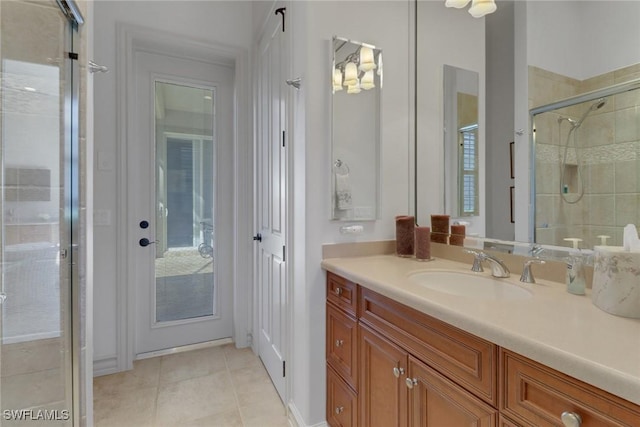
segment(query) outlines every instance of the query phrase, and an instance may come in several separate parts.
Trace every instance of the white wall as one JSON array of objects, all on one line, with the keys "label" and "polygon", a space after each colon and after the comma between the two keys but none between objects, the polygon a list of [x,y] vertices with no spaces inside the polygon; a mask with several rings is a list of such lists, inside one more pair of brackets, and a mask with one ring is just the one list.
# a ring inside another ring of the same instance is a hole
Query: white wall
[{"label": "white wall", "polygon": [[94,134],[96,155],[112,163],[113,167],[96,169],[94,177],[95,210],[98,218],[105,212],[110,219],[108,223],[96,223],[94,235],[95,243],[94,322],[94,361],[107,372],[114,369],[117,355],[118,325],[116,314],[116,258],[119,250],[116,246],[116,218],[117,204],[116,184],[117,172],[115,168],[117,135],[116,116],[116,23],[128,23],[172,34],[197,41],[250,49],[252,40],[252,3],[243,1],[188,2],[160,1],[96,1],[94,5],[94,59],[97,63],[107,65],[112,71],[96,76],[94,80],[95,126]]},{"label": "white wall", "polygon": [[510,177],[510,165],[509,142],[514,141],[514,6],[512,2],[501,2],[496,12],[487,17],[486,37],[487,69],[486,106],[486,169],[487,173],[486,194],[486,236],[504,240],[515,240],[514,226],[510,221],[510,187],[514,182]]},{"label": "white wall", "polygon": [[551,71],[581,80],[637,63],[640,56],[637,43],[640,38],[640,26],[636,25],[640,14],[640,2],[634,1],[534,1],[527,4],[528,36],[528,46],[529,64]]},{"label": "white wall", "polygon": [[[293,35],[294,63],[293,77],[303,77],[302,89],[294,94],[294,177],[294,232],[296,262],[291,283],[294,295],[293,356],[294,381],[291,392],[293,406],[306,425],[314,425],[325,420],[325,274],[320,268],[322,243],[380,240],[394,238],[394,215],[409,212],[409,106],[411,99],[409,92],[409,2],[404,0],[390,1],[292,2],[289,13]],[[331,172],[330,141],[331,64],[330,45],[333,34],[370,43],[382,48],[384,59],[384,85],[381,101],[382,114],[381,163],[381,207],[380,220],[364,223],[364,235],[357,237],[347,237],[338,233],[342,223],[329,221]]]}]

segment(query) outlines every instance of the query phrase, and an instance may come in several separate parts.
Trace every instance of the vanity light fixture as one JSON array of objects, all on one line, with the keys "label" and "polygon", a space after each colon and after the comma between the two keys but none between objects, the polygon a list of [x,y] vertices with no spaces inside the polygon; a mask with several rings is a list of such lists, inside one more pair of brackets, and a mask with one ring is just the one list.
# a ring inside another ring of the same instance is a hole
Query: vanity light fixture
[{"label": "vanity light fixture", "polygon": [[[361,90],[369,90],[376,87],[375,76],[378,75],[380,80],[379,87],[382,88],[382,56],[380,51],[376,51],[375,46],[357,42],[350,42],[358,45],[356,49],[342,58],[345,58],[336,64],[335,53],[332,68],[332,93],[334,94],[339,91],[343,90],[343,86],[347,88],[347,94],[356,94],[361,92]],[[348,41],[345,39],[341,39],[342,45],[337,48],[338,50],[344,46]]]},{"label": "vanity light fixture", "polygon": [[347,93],[350,94],[357,94],[361,92],[361,87],[360,83],[356,78],[356,83],[353,85],[348,86]]},{"label": "vanity light fixture", "polygon": [[347,62],[344,68],[344,74],[343,85],[348,87],[355,85],[358,81],[358,72],[356,64],[352,62]]},{"label": "vanity light fixture", "polygon": [[[474,18],[480,18],[488,14],[495,12],[497,8],[494,0],[473,0],[469,12]],[[465,7],[469,4],[470,0],[445,0],[445,7],[451,7],[460,9]]]},{"label": "vanity light fixture", "polygon": [[333,72],[333,90],[334,92],[343,90],[343,75],[341,70],[337,68],[334,67]]},{"label": "vanity light fixture", "polygon": [[370,70],[365,72],[365,73],[361,79],[360,83],[360,87],[365,90],[369,90],[375,87],[374,78],[374,73],[373,69]]},{"label": "vanity light fixture", "polygon": [[363,45],[360,49],[360,60],[358,68],[361,71],[367,72],[376,68],[376,65],[374,61],[374,56],[373,49]]},{"label": "vanity light fixture", "polygon": [[445,6],[451,8],[458,8],[458,9],[466,7],[470,2],[472,0],[446,0],[445,2]]}]

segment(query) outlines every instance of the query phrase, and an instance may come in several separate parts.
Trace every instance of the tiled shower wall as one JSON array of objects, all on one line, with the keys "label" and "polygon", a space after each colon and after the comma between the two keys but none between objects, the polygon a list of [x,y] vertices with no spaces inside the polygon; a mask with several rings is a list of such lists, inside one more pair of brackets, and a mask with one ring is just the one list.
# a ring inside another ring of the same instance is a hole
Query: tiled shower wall
[{"label": "tiled shower wall", "polygon": [[[561,193],[561,164],[571,125],[564,118],[579,120],[595,101],[587,102],[538,115],[535,120],[536,160],[536,242],[564,246],[570,245],[562,239],[569,237],[582,237],[581,248],[590,248],[600,243],[599,235],[609,236],[608,245],[622,245],[622,229],[628,223],[640,225],[640,102],[640,89],[608,97],[603,107],[591,112],[580,127],[571,134],[572,144],[567,154],[568,166],[565,170],[568,185],[566,198],[571,201],[578,199],[580,182],[579,173],[583,176],[584,196],[577,202],[572,204],[563,200]],[[582,81],[570,78],[534,67],[529,67],[529,107],[534,108],[559,100],[635,79],[640,78],[640,63]]]}]

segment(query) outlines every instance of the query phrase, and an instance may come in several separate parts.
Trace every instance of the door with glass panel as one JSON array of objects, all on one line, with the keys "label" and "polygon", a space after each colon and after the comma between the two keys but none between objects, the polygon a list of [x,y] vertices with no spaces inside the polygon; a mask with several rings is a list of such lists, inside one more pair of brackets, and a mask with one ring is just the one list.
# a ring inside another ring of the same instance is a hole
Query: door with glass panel
[{"label": "door with glass panel", "polygon": [[79,396],[74,399],[74,344],[72,324],[78,321],[73,317],[72,288],[78,261],[72,262],[77,247],[72,233],[77,223],[77,177],[78,166],[76,129],[78,125],[77,104],[77,77],[71,71],[78,66],[68,57],[78,33],[54,1],[1,1],[0,6],[0,58],[0,297],[0,425],[40,424],[45,425],[73,425],[72,415]]},{"label": "door with glass panel", "polygon": [[131,213],[129,226],[134,268],[132,284],[136,289],[136,355],[224,338],[232,336],[232,266],[233,122],[233,67],[167,56],[156,53],[138,52],[134,61],[136,84],[136,94],[133,107],[138,139],[130,146],[128,171]]}]

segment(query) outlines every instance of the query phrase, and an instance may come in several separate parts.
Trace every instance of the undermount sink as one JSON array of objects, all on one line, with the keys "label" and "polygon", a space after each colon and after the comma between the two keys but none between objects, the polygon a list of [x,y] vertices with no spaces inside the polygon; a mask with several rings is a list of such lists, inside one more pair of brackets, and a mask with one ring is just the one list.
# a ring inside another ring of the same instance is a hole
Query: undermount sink
[{"label": "undermount sink", "polygon": [[471,298],[489,300],[513,300],[526,299],[532,296],[531,292],[516,285],[506,282],[502,279],[498,279],[480,274],[451,271],[433,270],[414,273],[409,276],[409,280],[428,289],[453,295]]}]

